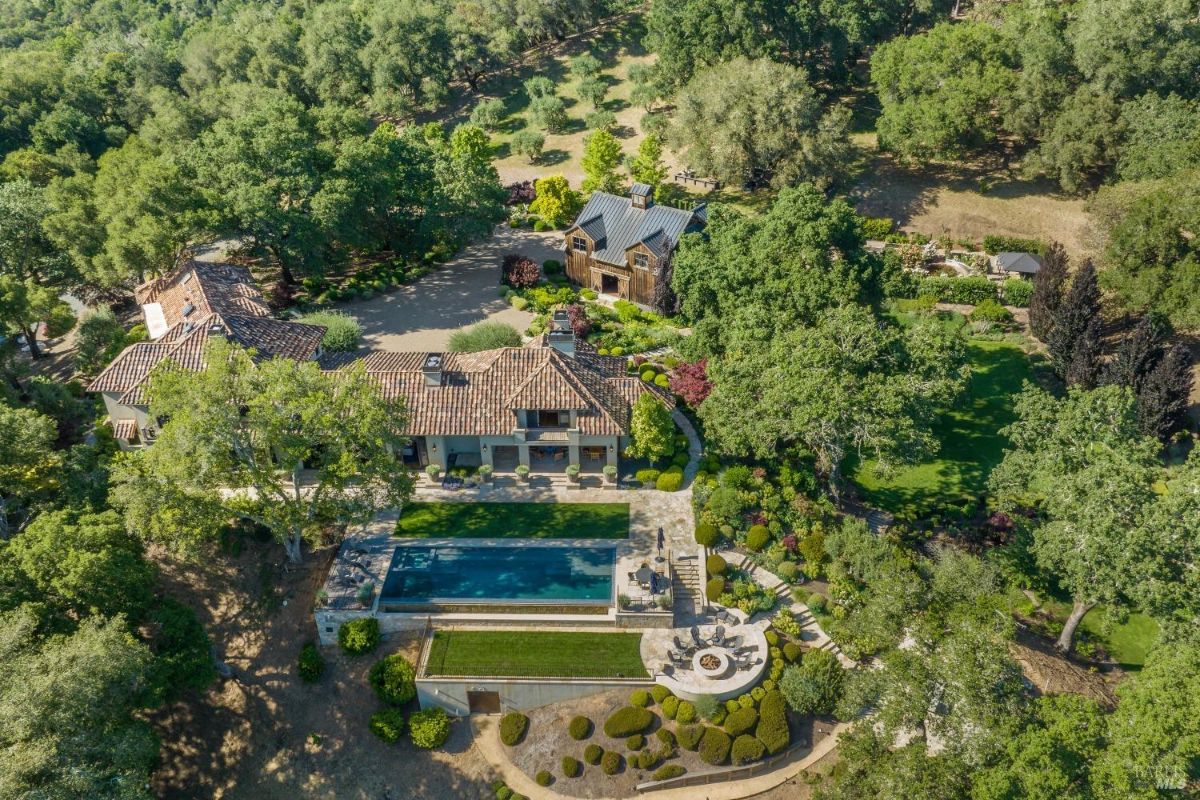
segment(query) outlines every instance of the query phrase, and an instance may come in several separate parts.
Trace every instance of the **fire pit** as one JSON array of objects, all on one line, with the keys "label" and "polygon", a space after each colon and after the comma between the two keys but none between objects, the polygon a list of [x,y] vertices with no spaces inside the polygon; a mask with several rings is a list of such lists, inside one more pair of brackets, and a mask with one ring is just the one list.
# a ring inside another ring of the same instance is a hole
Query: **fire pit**
[{"label": "fire pit", "polygon": [[711,647],[698,651],[693,658],[693,670],[697,676],[712,680],[722,678],[730,671],[731,661],[727,652],[720,648]]}]

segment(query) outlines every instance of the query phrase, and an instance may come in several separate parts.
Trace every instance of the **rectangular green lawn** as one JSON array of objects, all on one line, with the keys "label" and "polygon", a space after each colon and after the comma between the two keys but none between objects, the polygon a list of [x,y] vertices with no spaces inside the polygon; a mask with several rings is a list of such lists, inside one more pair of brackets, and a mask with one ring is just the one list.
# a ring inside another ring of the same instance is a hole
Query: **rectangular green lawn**
[{"label": "rectangular green lawn", "polygon": [[865,503],[905,517],[919,518],[938,513],[944,508],[974,504],[985,491],[988,475],[1002,458],[1008,440],[999,430],[1015,421],[1014,396],[1021,391],[1023,382],[1032,377],[1029,359],[1020,346],[1011,342],[971,338],[967,344],[971,373],[965,394],[953,407],[942,412],[932,427],[941,448],[934,458],[896,471],[887,477],[876,476],[873,461],[864,461],[852,474]]},{"label": "rectangular green lawn", "polygon": [[555,503],[415,502],[404,506],[396,528],[396,536],[419,538],[534,538],[624,539],[629,537],[629,506],[625,503]]},{"label": "rectangular green lawn", "polygon": [[426,668],[426,674],[436,676],[563,677],[611,678],[616,677],[648,677],[640,655],[641,633],[525,631],[457,631],[444,630],[435,632]]}]

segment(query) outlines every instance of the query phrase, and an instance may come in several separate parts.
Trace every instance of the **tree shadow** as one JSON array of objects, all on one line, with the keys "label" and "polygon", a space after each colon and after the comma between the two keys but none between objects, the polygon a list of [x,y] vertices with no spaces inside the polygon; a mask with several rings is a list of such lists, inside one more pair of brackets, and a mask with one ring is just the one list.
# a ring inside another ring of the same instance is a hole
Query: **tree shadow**
[{"label": "tree shadow", "polygon": [[569,154],[566,150],[555,148],[556,149],[545,150],[537,160],[538,165],[551,166],[565,162],[569,158]]}]

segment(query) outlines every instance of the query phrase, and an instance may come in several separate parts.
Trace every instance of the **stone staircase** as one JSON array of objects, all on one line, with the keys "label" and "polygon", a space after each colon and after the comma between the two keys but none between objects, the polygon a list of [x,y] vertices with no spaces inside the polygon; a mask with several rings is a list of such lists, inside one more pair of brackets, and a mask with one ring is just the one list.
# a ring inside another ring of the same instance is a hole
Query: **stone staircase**
[{"label": "stone staircase", "polygon": [[672,563],[672,586],[673,608],[677,617],[691,619],[703,613],[701,566],[697,555],[693,555],[676,557]]}]

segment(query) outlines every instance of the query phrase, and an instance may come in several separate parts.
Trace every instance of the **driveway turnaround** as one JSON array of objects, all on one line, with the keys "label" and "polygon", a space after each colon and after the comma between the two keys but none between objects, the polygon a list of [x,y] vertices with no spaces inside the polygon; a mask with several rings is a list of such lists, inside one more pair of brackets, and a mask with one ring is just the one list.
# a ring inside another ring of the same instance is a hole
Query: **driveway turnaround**
[{"label": "driveway turnaround", "polygon": [[440,269],[413,283],[366,301],[353,302],[338,307],[356,318],[362,326],[365,346],[392,351],[444,351],[453,332],[486,320],[509,323],[523,332],[533,319],[533,314],[513,309],[500,295],[501,260],[507,253],[520,253],[541,264],[547,259],[563,259],[561,233],[541,233],[499,225],[488,239],[471,245]]}]

